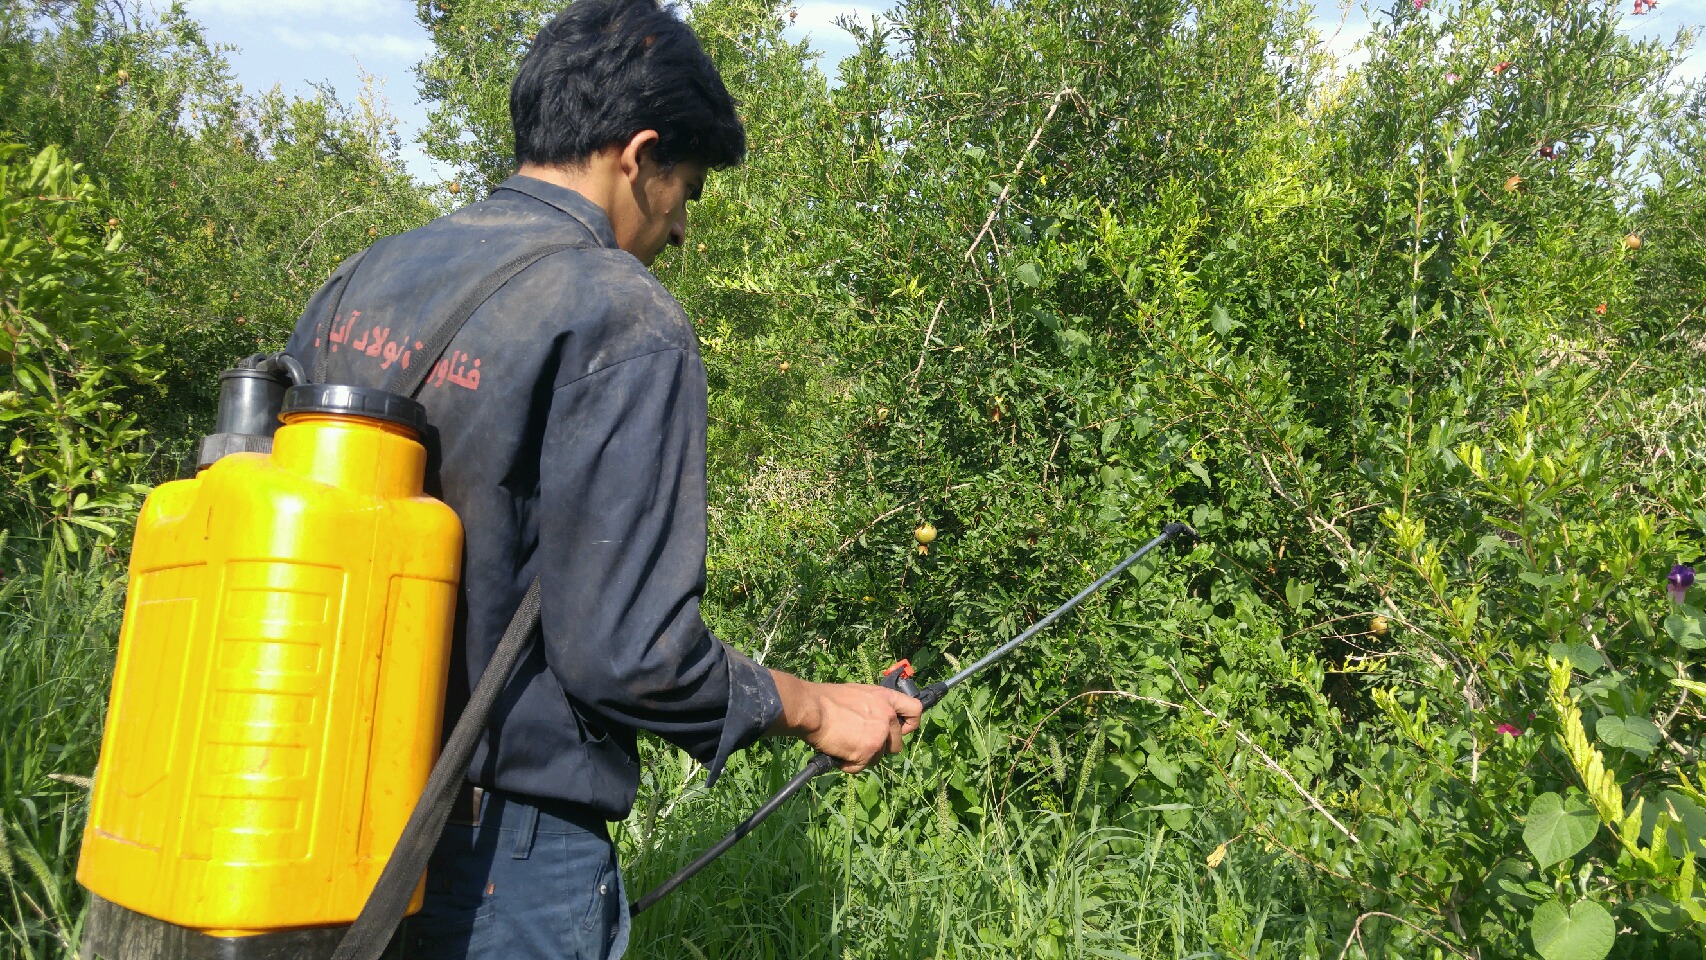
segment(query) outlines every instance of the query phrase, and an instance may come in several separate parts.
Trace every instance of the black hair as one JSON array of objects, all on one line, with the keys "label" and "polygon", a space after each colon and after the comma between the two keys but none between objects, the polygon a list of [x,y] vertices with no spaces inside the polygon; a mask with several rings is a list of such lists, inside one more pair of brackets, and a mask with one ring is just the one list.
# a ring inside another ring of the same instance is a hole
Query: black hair
[{"label": "black hair", "polygon": [[517,164],[577,165],[608,146],[624,143],[641,130],[657,130],[660,136],[652,156],[661,164],[692,160],[713,168],[737,165],[746,154],[746,136],[733,99],[693,31],[659,0],[576,0],[539,31],[511,88],[510,105]]}]

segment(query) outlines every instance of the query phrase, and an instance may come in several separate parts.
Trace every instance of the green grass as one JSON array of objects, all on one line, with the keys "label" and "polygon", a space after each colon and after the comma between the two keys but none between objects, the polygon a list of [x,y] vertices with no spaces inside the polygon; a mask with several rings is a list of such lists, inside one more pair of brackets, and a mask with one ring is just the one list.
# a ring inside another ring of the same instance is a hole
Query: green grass
[{"label": "green grass", "polygon": [[[923,758],[903,757],[858,778],[828,775],[715,863],[635,922],[635,957],[852,958],[1251,957],[1315,957],[1324,938],[1302,907],[1305,890],[1291,862],[1254,844],[1233,844],[1225,861],[1212,870],[1204,862],[1224,834],[1230,811],[1197,811],[1181,831],[1153,815],[1113,826],[1103,822],[1094,789],[1070,811],[1024,810],[1016,803],[995,803],[980,816],[956,808],[943,779],[955,774]],[[759,749],[708,794],[694,787],[674,793],[684,771],[668,756],[654,756],[647,786],[622,836],[629,897],[636,898],[712,842],[784,782],[804,759],[803,752]],[[981,781],[968,787],[976,796],[998,796],[1010,758],[998,752],[981,770],[962,772]],[[647,832],[648,809],[673,800],[677,813]]]},{"label": "green grass", "polygon": [[86,780],[95,765],[124,593],[123,559],[99,551],[70,555],[55,540],[18,533],[0,536],[0,700],[0,783],[0,871],[7,888],[0,907],[0,955],[21,958],[72,957],[83,912],[83,898],[74,878],[77,847],[87,808]]},{"label": "green grass", "polygon": [[[918,749],[863,777],[826,776],[726,856],[637,921],[632,957],[815,958],[1147,958],[1315,956],[1325,939],[1304,908],[1308,892],[1288,860],[1251,842],[1235,843],[1217,869],[1204,864],[1209,852],[1237,830],[1235,810],[1204,808],[1173,828],[1154,813],[1108,825],[1091,770],[1096,748],[1065,762],[1059,809],[1031,809],[1024,790],[1008,791],[1013,742],[984,698],[960,697],[945,702],[916,739],[972,746],[965,762],[949,764],[941,753]],[[73,779],[93,773],[123,599],[123,562],[108,554],[71,555],[45,538],[15,535],[0,545],[0,719],[3,724],[0,868],[0,958],[73,957],[84,912],[74,866],[88,793]],[[634,815],[619,832],[630,899],[645,891],[713,841],[783,783],[804,759],[797,745],[770,744],[737,759],[714,791],[700,789],[701,776],[677,751],[647,747],[647,779]],[[952,794],[942,778],[960,773]]]}]

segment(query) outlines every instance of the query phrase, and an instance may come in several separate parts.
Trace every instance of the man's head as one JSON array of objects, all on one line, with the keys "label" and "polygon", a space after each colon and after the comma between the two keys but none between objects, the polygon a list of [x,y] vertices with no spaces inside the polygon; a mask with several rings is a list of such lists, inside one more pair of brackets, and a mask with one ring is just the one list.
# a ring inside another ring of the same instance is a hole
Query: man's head
[{"label": "man's head", "polygon": [[732,99],[692,30],[656,0],[577,0],[540,31],[511,88],[511,113],[518,165],[524,173],[558,172],[609,213],[619,244],[648,264],[666,243],[681,243],[685,233],[685,203],[696,197],[708,170],[740,163],[746,152],[745,133]]}]

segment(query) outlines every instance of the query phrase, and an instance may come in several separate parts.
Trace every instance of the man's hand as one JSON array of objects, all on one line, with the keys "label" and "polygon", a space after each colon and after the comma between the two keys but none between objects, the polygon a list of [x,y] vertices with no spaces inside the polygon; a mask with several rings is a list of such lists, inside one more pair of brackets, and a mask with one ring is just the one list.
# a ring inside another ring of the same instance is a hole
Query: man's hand
[{"label": "man's hand", "polygon": [[918,700],[887,688],[869,684],[826,684],[809,682],[783,672],[771,670],[782,702],[782,715],[767,733],[801,738],[817,750],[837,759],[840,770],[857,774],[885,754],[900,753],[903,736],[918,728],[922,707]]}]

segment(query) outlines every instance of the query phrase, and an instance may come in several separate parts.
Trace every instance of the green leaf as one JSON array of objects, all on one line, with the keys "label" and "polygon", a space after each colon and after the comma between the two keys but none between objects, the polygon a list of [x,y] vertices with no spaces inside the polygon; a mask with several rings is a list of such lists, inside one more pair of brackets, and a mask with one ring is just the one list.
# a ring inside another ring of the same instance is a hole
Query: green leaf
[{"label": "green leaf", "polygon": [[877,777],[856,777],[854,781],[854,789],[857,800],[861,807],[867,811],[873,810],[881,801],[880,785]]},{"label": "green leaf", "polygon": [[1643,756],[1649,755],[1661,740],[1660,730],[1651,721],[1640,717],[1605,716],[1600,718],[1595,725],[1595,732],[1598,739],[1607,745],[1633,751]]},{"label": "green leaf", "polygon": [[1016,278],[1026,287],[1035,288],[1040,285],[1040,273],[1038,265],[1033,262],[1026,262],[1018,266],[1015,271]]},{"label": "green leaf", "polygon": [[65,522],[72,523],[97,532],[108,538],[114,538],[118,535],[116,529],[109,525],[89,518],[76,516],[69,516],[64,518]]},{"label": "green leaf", "polygon": [[1589,643],[1581,642],[1570,644],[1560,642],[1549,645],[1548,654],[1555,659],[1562,660],[1568,659],[1572,666],[1590,675],[1607,665],[1604,656]]},{"label": "green leaf", "polygon": [[1216,304],[1211,310],[1211,325],[1215,332],[1223,337],[1229,335],[1238,324],[1231,318],[1227,310],[1221,304]]},{"label": "green leaf", "polygon": [[1687,607],[1682,607],[1665,619],[1665,627],[1668,634],[1685,649],[1694,650],[1706,648],[1706,627],[1703,626],[1699,612]]},{"label": "green leaf", "polygon": [[1697,681],[1682,679],[1672,679],[1670,683],[1698,696],[1706,697],[1706,683],[1702,683]]},{"label": "green leaf", "polygon": [[1591,900],[1580,901],[1568,910],[1560,901],[1554,900],[1542,904],[1534,911],[1531,927],[1531,935],[1537,952],[1546,960],[1601,960],[1609,954],[1615,940],[1615,923],[1603,906]]},{"label": "green leaf", "polygon": [[1163,821],[1172,829],[1176,831],[1183,831],[1200,822],[1201,815],[1196,813],[1189,807],[1182,810],[1164,810],[1161,814]]},{"label": "green leaf", "polygon": [[1647,895],[1630,903],[1631,908],[1645,918],[1655,931],[1663,933],[1674,933],[1688,922],[1688,914],[1676,904],[1663,896],[1655,893]]},{"label": "green leaf", "polygon": [[1573,793],[1566,798],[1550,792],[1537,797],[1529,809],[1523,833],[1523,841],[1542,868],[1575,855],[1590,843],[1599,828],[1598,815],[1594,808]]},{"label": "green leaf", "polygon": [[[1706,854],[1706,811],[1684,794],[1672,789],[1667,789],[1661,794],[1657,803],[1647,805],[1648,816],[1654,819],[1663,815],[1673,821],[1669,827],[1668,836],[1673,856],[1681,856]],[[1650,835],[1643,834],[1644,842],[1650,842]]]},{"label": "green leaf", "polygon": [[1170,787],[1176,787],[1179,767],[1156,752],[1149,752],[1147,759],[1147,766],[1150,772],[1160,781]]}]

